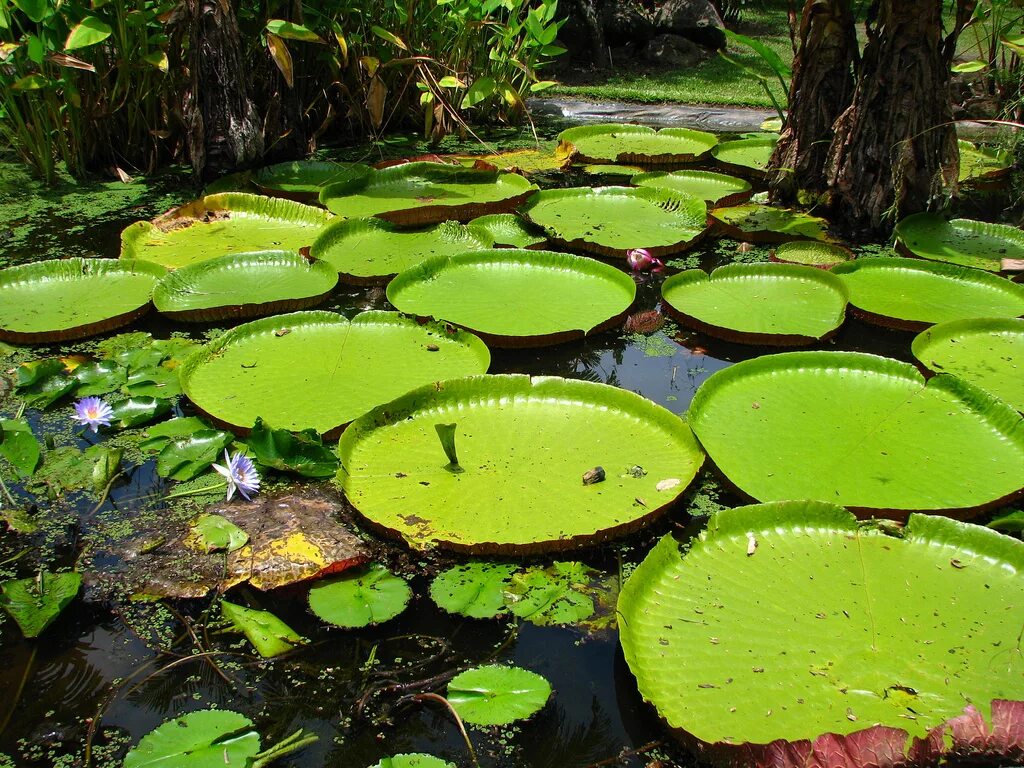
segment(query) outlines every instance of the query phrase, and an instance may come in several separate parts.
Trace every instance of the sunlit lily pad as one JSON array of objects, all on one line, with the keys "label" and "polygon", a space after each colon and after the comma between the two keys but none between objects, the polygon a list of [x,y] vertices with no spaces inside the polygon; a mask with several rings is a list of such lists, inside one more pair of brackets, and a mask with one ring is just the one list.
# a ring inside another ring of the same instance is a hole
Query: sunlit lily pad
[{"label": "sunlit lily pad", "polygon": [[254,173],[252,179],[263,194],[305,202],[316,201],[322,187],[330,183],[346,181],[364,177],[370,173],[370,167],[360,163],[341,163],[307,160],[280,163],[262,168]]},{"label": "sunlit lily pad", "polygon": [[762,176],[778,141],[778,135],[761,135],[756,137],[738,139],[721,143],[712,149],[712,154],[720,166],[730,172],[757,178]]},{"label": "sunlit lily pad", "polygon": [[620,324],[635,298],[636,286],[631,277],[620,270],[589,258],[550,251],[493,249],[433,258],[400,274],[388,287],[387,298],[396,308],[405,313],[442,319],[474,332],[492,346],[507,347],[539,346],[574,340]]},{"label": "sunlit lily pad", "polygon": [[150,222],[142,221],[130,225],[121,233],[121,257],[154,262],[173,269],[225,255],[266,250],[284,250],[296,252],[312,243],[321,229],[335,217],[321,209],[288,200],[232,192],[207,196],[167,212]]},{"label": "sunlit lily pad", "polygon": [[628,580],[619,601],[621,644],[641,693],[676,732],[703,746],[702,754],[720,764],[759,766],[867,766],[938,765],[943,753],[986,755],[1020,754],[1022,661],[1014,651],[1021,628],[1019,607],[1024,599],[1024,545],[992,531],[939,517],[914,515],[899,537],[873,525],[861,525],[844,509],[820,502],[788,501],[720,511],[684,554],[670,535],[662,539]]},{"label": "sunlit lily pad", "polygon": [[849,291],[851,305],[858,315],[869,321],[908,330],[920,330],[934,323],[978,317],[1015,317],[1024,315],[1024,287],[1001,277],[970,268],[915,259],[880,257],[861,259],[836,266],[832,271],[842,279]]},{"label": "sunlit lily pad", "polygon": [[319,582],[312,587],[309,594],[309,605],[314,614],[331,624],[347,628],[358,628],[382,623],[396,616],[405,610],[412,596],[412,590],[405,580],[389,572],[383,565],[372,565],[366,571],[349,573],[341,577]]},{"label": "sunlit lily pad", "polygon": [[76,572],[52,573],[42,570],[35,577],[15,580],[8,580],[0,583],[0,606],[16,621],[26,638],[34,638],[39,636],[75,598],[79,591],[82,581],[80,574]]},{"label": "sunlit lily pad", "polygon": [[633,124],[610,123],[575,127],[564,131],[559,136],[560,143],[559,152],[563,155],[571,156],[573,163],[613,163],[649,166],[654,165],[672,165],[691,162],[708,151],[717,144],[717,136],[703,131],[684,128],[668,128],[660,130]]},{"label": "sunlit lily pad", "polygon": [[951,321],[928,328],[913,340],[912,349],[915,357],[927,368],[938,373],[950,373],[967,380],[1008,403],[1020,411],[1024,411],[1024,320],[983,318]]},{"label": "sunlit lily pad", "polygon": [[177,270],[164,277],[156,287],[153,297],[154,304],[160,312],[178,320],[205,322],[231,318],[247,318],[307,308],[323,302],[337,284],[337,273],[330,265],[320,261],[310,262],[298,254],[286,251],[265,251],[247,254],[235,254],[203,261]]},{"label": "sunlit lily pad", "polygon": [[475,218],[468,224],[472,229],[485,231],[492,239],[495,247],[537,249],[546,246],[547,239],[541,231],[526,224],[525,220],[514,214],[494,214]]},{"label": "sunlit lily pad", "polygon": [[715,373],[699,388],[688,413],[689,423],[718,468],[743,492],[756,500],[813,499],[838,503],[861,512],[902,517],[912,510],[964,514],[1010,501],[1024,491],[1024,422],[1014,408],[956,377],[942,374],[926,381],[914,366],[867,354],[843,352],[791,352],[744,361]]},{"label": "sunlit lily pad", "polygon": [[736,342],[780,345],[805,345],[830,337],[838,330],[845,318],[847,291],[841,280],[830,273],[803,266],[776,264],[733,264],[718,268],[710,274],[698,269],[684,271],[667,279],[662,286],[662,295],[674,315],[683,322],[715,336]]},{"label": "sunlit lily pad", "polygon": [[212,768],[216,766],[243,766],[260,752],[260,737],[250,720],[241,714],[227,710],[203,710],[184,714],[167,722],[150,732],[125,756],[124,768],[161,768],[172,765],[176,768]]},{"label": "sunlit lily pad", "polygon": [[444,611],[473,618],[487,619],[495,617],[507,611],[505,594],[510,585],[512,576],[518,568],[510,564],[475,561],[453,567],[439,574],[432,582],[430,588],[430,596]]},{"label": "sunlit lily pad", "polygon": [[991,271],[1000,271],[1002,259],[1024,259],[1024,232],[1014,226],[963,219],[947,220],[939,214],[919,213],[905,218],[895,226],[898,247],[907,255]]},{"label": "sunlit lily pad", "polygon": [[537,193],[521,210],[528,219],[544,229],[552,240],[567,247],[609,256],[625,256],[630,249],[645,248],[655,257],[678,253],[693,245],[707,230],[707,213],[705,203],[697,198],[679,195],[666,190],[650,188],[600,187],[552,189]]},{"label": "sunlit lily pad", "polygon": [[395,275],[430,258],[490,247],[493,243],[493,237],[488,233],[453,222],[446,222],[423,229],[403,229],[384,220],[359,218],[340,221],[326,228],[314,243],[310,252],[311,256],[324,261],[336,270],[346,283],[361,284],[385,283]]},{"label": "sunlit lily pad", "polygon": [[365,312],[350,320],[331,312],[303,312],[267,318],[236,327],[209,343],[181,366],[181,383],[191,402],[214,419],[237,430],[249,429],[260,416],[273,426],[294,431],[313,429],[322,434],[336,432],[340,427],[379,404],[427,382],[485,371],[489,364],[489,352],[477,336],[432,324],[424,325],[392,312]]},{"label": "sunlit lily pad", "polygon": [[635,186],[660,188],[705,200],[709,205],[726,206],[736,205],[748,201],[753,191],[750,183],[740,178],[723,174],[700,170],[685,169],[669,173],[663,172],[654,172],[639,174],[632,177],[631,182]]},{"label": "sunlit lily pad", "polygon": [[486,163],[504,171],[517,171],[527,174],[551,172],[559,170],[564,161],[554,153],[554,143],[546,141],[544,147],[511,150],[489,154],[458,154],[451,157],[467,167],[471,167],[475,164]]},{"label": "sunlit lily pad", "polygon": [[220,603],[222,617],[230,621],[233,628],[242,633],[264,658],[271,658],[290,652],[307,641],[274,614],[268,611],[252,609],[223,600]]},{"label": "sunlit lily pad", "polygon": [[420,753],[406,753],[384,758],[369,768],[456,768],[455,764],[431,755]]},{"label": "sunlit lily pad", "polygon": [[436,163],[414,162],[377,170],[363,179],[326,185],[321,191],[320,202],[330,210],[347,218],[379,217],[401,226],[424,226],[450,220],[466,221],[487,214],[512,211],[538,188],[518,174],[472,169]]},{"label": "sunlit lily pad", "polygon": [[148,311],[154,287],[166,271],[155,264],[132,260],[70,258],[32,263],[0,270],[0,339],[20,343],[38,343],[70,340],[98,334],[129,324]]},{"label": "sunlit lily pad", "polygon": [[965,140],[958,140],[958,146],[960,159],[959,172],[959,179],[960,183],[979,181],[989,181],[1006,175],[1010,170],[1013,164],[1013,159],[1006,151],[977,145]]},{"label": "sunlit lily pad", "polygon": [[780,244],[774,251],[771,260],[786,263],[817,267],[823,269],[829,269],[837,265],[854,259],[854,255],[851,250],[841,245],[813,240],[798,240]]},{"label": "sunlit lily pad", "polygon": [[746,204],[737,206],[716,208],[711,211],[711,216],[717,229],[725,236],[736,240],[766,243],[783,243],[794,240],[820,240],[827,237],[828,224],[824,219],[793,209],[789,209],[759,204]]},{"label": "sunlit lily pad", "polygon": [[550,684],[545,678],[531,671],[516,667],[497,665],[489,665],[468,670],[457,675],[449,682],[446,699],[465,722],[477,725],[504,725],[528,718],[543,708],[552,692]]},{"label": "sunlit lily pad", "polygon": [[[659,516],[686,487],[702,464],[703,456],[684,421],[632,392],[598,384],[554,378],[505,375],[467,378],[424,387],[376,409],[351,424],[338,446],[342,464],[339,481],[348,499],[374,527],[401,538],[414,548],[440,546],[465,552],[517,554],[570,548],[606,540],[633,531]],[[453,423],[454,461],[439,438],[438,427]],[[586,485],[582,476],[602,467],[605,480]],[[658,484],[671,478],[678,482],[659,491]],[[629,471],[639,464],[646,475]]]}]

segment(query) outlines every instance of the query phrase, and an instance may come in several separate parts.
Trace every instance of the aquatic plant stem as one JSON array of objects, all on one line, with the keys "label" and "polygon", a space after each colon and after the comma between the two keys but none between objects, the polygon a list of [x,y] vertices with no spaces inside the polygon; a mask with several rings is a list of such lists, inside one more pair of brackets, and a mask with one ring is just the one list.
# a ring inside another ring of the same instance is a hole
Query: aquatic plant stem
[{"label": "aquatic plant stem", "polygon": [[38,642],[33,642],[31,652],[26,663],[22,677],[17,689],[14,694],[11,705],[0,725],[0,736],[4,733],[16,710],[27,682],[31,675],[38,650]]},{"label": "aquatic plant stem", "polygon": [[13,507],[17,507],[17,503],[11,494],[6,484],[3,479],[2,475],[0,475],[0,490],[2,490],[4,496],[12,508]]},{"label": "aquatic plant stem", "polygon": [[479,768],[479,763],[474,748],[461,718],[449,701],[444,697],[436,693],[425,692],[410,697],[417,702],[430,701],[435,701],[444,705],[452,715],[465,742],[471,758],[473,765]]}]

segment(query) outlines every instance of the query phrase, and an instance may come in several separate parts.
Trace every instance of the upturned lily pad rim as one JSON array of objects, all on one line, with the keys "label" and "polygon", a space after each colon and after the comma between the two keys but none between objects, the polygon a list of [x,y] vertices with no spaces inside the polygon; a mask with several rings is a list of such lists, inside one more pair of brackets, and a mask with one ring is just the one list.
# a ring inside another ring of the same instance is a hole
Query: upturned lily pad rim
[{"label": "upturned lily pad rim", "polygon": [[[479,264],[515,264],[524,269],[547,269],[554,268],[596,278],[621,287],[631,295],[629,301],[623,309],[593,327],[586,329],[573,328],[545,334],[529,335],[500,334],[486,331],[446,318],[442,310],[433,316],[420,316],[449,322],[480,337],[489,347],[506,348],[531,348],[555,345],[585,338],[620,325],[626,318],[636,299],[636,284],[630,276],[619,269],[587,257],[566,253],[542,250],[520,249],[494,249],[479,251],[469,251],[461,254],[433,257],[401,273],[387,287],[387,299],[402,312],[400,292],[415,283],[431,283],[441,272],[456,271],[461,267]],[[496,302],[501,300],[501,290],[495,290],[494,295]]]},{"label": "upturned lily pad rim", "polygon": [[[253,424],[233,424],[214,416],[195,403],[189,392],[189,379],[195,368],[208,358],[217,356],[220,351],[238,339],[243,339],[286,325],[291,329],[304,325],[328,324],[357,326],[378,324],[400,326],[416,325],[439,333],[449,333],[444,324],[434,323],[419,324],[413,319],[396,312],[381,310],[370,310],[359,313],[350,319],[339,313],[321,310],[308,310],[299,312],[262,318],[234,327],[192,352],[182,363],[178,370],[183,392],[199,413],[215,425],[243,437],[249,434]],[[490,352],[482,340],[470,333],[461,330],[456,332],[464,344],[471,348],[480,359],[485,370],[490,366]],[[350,422],[345,422],[324,431],[321,435],[323,442],[331,442],[338,439]]]},{"label": "upturned lily pad rim", "polygon": [[[625,123],[600,123],[573,127],[561,132],[558,137],[559,145],[556,151],[568,157],[571,164],[582,163],[651,166],[678,165],[693,162],[704,156],[718,144],[718,138],[715,134],[690,128],[663,128],[659,130],[648,126]],[[579,140],[614,133],[640,135],[648,137],[665,137],[686,139],[705,146],[700,152],[669,152],[653,154],[631,151],[618,152],[615,157],[603,157],[587,154],[575,145]]]},{"label": "upturned lily pad rim", "polygon": [[524,374],[486,374],[442,381],[416,389],[353,420],[339,440],[338,451],[341,464],[337,483],[362,522],[376,532],[416,548],[401,532],[375,520],[362,511],[348,496],[349,475],[346,469],[358,442],[371,436],[375,430],[415,417],[418,412],[431,414],[439,396],[449,401],[472,399],[482,395],[489,401],[504,394],[511,404],[520,395],[572,396],[574,403],[598,400],[630,412],[647,423],[657,424],[669,434],[677,433],[694,455],[693,476],[685,477],[680,471],[680,484],[666,493],[664,499],[650,500],[650,506],[640,507],[643,513],[623,523],[589,532],[560,536],[554,539],[511,542],[478,541],[473,543],[455,542],[436,535],[430,545],[453,552],[479,556],[497,555],[514,557],[578,549],[596,545],[633,533],[658,519],[672,507],[700,471],[705,455],[684,419],[634,392],[602,384],[553,376],[531,376]]},{"label": "upturned lily pad rim", "polygon": [[[662,300],[669,313],[682,322],[712,336],[736,343],[778,346],[801,346],[813,344],[830,339],[839,331],[845,319],[845,308],[849,298],[847,289],[840,279],[829,273],[812,267],[792,264],[761,263],[757,264],[731,264],[718,267],[709,274],[700,269],[686,270],[671,276],[662,283]],[[753,278],[780,280],[800,280],[814,282],[843,299],[844,312],[837,318],[838,322],[826,333],[819,336],[800,334],[764,333],[750,332],[710,323],[676,308],[667,297],[674,287],[705,282],[709,284],[719,280]]]},{"label": "upturned lily pad rim", "polygon": [[[564,198],[599,196],[620,196],[628,200],[636,199],[648,202],[667,210],[666,206],[675,208],[690,206],[700,203],[706,208],[702,200],[677,194],[663,189],[652,187],[641,188],[631,187],[608,186],[604,187],[579,187],[548,189],[539,192],[520,209],[520,213],[531,223],[541,228],[547,235],[550,241],[571,250],[582,251],[604,256],[625,258],[632,248],[613,248],[584,237],[568,240],[560,236],[555,228],[536,221],[531,215],[532,210],[544,202]],[[704,227],[694,234],[669,245],[637,245],[646,249],[651,255],[659,258],[684,251],[702,239],[709,231],[709,220],[706,213]]]},{"label": "upturned lily pad rim", "polygon": [[[906,242],[914,231],[920,226],[972,232],[982,232],[985,236],[1002,240],[1016,252],[1010,256],[1020,258],[1024,253],[1024,232],[1014,226],[963,218],[947,219],[939,213],[922,212],[908,216],[896,223],[894,230],[897,251],[907,257],[929,261],[971,267],[991,272],[1001,272],[1001,260],[1007,254],[995,254],[990,258],[968,254],[960,254],[957,261],[938,257],[932,253],[927,245],[918,251],[913,250]],[[941,238],[936,238],[933,243],[941,242]]]},{"label": "upturned lily pad rim", "polygon": [[[545,250],[547,245],[547,236],[540,230],[535,234],[529,228],[536,225],[529,225],[522,217],[515,213],[487,214],[473,219],[466,225],[478,232],[485,232],[491,237],[494,248],[522,248],[534,250]],[[501,238],[507,233],[511,233],[509,240],[514,237],[530,241],[523,244],[514,244],[510,242],[502,242]]]},{"label": "upturned lily pad rim", "polygon": [[[746,241],[756,243],[784,243],[804,240],[826,242],[828,226],[827,220],[809,214],[794,208],[785,208],[757,203],[747,203],[736,206],[719,206],[710,210],[709,215],[713,228],[726,237],[739,241]],[[729,212],[742,210],[747,209],[753,213],[762,209],[772,209],[781,213],[790,214],[793,219],[802,219],[808,223],[815,223],[820,233],[820,238],[799,232],[786,232],[769,228],[753,229],[744,229],[740,224],[729,221],[727,217]]]},{"label": "upturned lily pad rim", "polygon": [[774,148],[778,141],[778,137],[765,136],[761,137],[735,139],[720,143],[710,151],[720,168],[734,174],[756,180],[764,179],[766,173],[766,167],[728,158],[737,150],[742,151],[748,149],[758,149],[769,146]]},{"label": "upturned lily pad rim", "polygon": [[[907,270],[933,274],[942,277],[988,287],[1006,293],[1018,294],[1024,301],[1024,287],[1005,278],[979,269],[945,262],[909,257],[897,257],[879,256],[862,258],[836,265],[831,270],[832,274],[842,276],[864,270],[891,270],[895,272]],[[935,322],[890,316],[867,309],[855,303],[855,298],[851,295],[850,306],[854,315],[870,323],[900,330],[919,332],[933,326]]]},{"label": "upturned lily pad rim", "polygon": [[[188,322],[211,322],[226,319],[241,319],[306,309],[324,302],[334,290],[338,280],[337,273],[330,265],[318,260],[310,261],[291,251],[276,250],[231,254],[191,264],[168,273],[159,282],[153,292],[153,303],[160,313],[177,320]],[[300,296],[283,297],[267,302],[244,302],[188,309],[189,283],[221,271],[230,275],[231,269],[266,270],[271,272],[271,277],[279,270],[303,270],[309,277],[310,288],[316,292]],[[183,308],[174,309],[176,303]]]},{"label": "upturned lily pad rim", "polygon": [[[676,567],[690,557],[715,556],[717,550],[736,543],[727,540],[745,537],[749,553],[751,540],[757,545],[762,537],[778,537],[790,529],[795,533],[829,535],[847,538],[863,533],[864,525],[844,508],[826,502],[794,500],[756,504],[729,509],[716,514],[685,551],[671,534],[662,537],[625,583],[619,598],[620,640],[624,656],[645,701],[658,710],[648,675],[638,672],[640,642],[629,620],[643,609],[642,592],[653,575]],[[822,759],[829,754],[845,754],[865,751],[864,739],[884,741],[874,755],[900,755],[878,764],[893,767],[908,764],[907,755],[929,762],[957,749],[969,754],[976,745],[970,740],[977,735],[969,726],[959,735],[949,728],[951,720],[936,724],[928,730],[928,738],[912,737],[904,728],[876,724],[846,733],[808,733],[806,738],[798,740],[780,738],[770,742],[709,741],[686,729],[686,724],[667,718],[659,709],[658,716],[680,741],[708,756],[714,763],[727,765],[776,766],[802,765],[811,757]],[[961,546],[969,553],[992,562],[997,560],[1018,571],[1024,570],[1024,549],[1018,541],[983,527],[927,514],[912,514],[899,537],[893,536],[893,547],[903,546],[900,542]],[[867,529],[876,536],[887,536],[882,530]],[[948,551],[938,551],[936,557],[948,559]],[[1016,703],[995,699],[984,704]],[[968,703],[965,714],[974,708]],[[1008,721],[999,725],[1008,730]],[[757,557],[757,549],[747,557]]]},{"label": "upturned lily pad rim", "polygon": [[[753,358],[717,371],[700,386],[692,399],[687,420],[702,446],[699,433],[705,403],[737,379],[782,371],[830,370],[859,371],[891,378],[900,378],[924,388],[931,387],[950,394],[967,403],[985,419],[1004,441],[1014,443],[1024,452],[1024,425],[1020,414],[1013,407],[978,387],[953,375],[939,374],[926,379],[916,366],[889,358],[860,352],[824,351],[793,351]],[[939,514],[958,519],[963,519],[1011,503],[1024,496],[1024,477],[1018,489],[1000,497],[970,506],[919,509],[856,505],[846,504],[845,508],[860,518],[884,517],[902,521],[912,514]],[[771,499],[759,499],[742,487],[720,467],[714,456],[705,448],[706,453],[731,488],[743,498],[756,502],[771,503]]]},{"label": "upturned lily pad rim", "polygon": [[540,188],[519,174],[502,171],[476,169],[433,162],[411,162],[375,170],[365,177],[326,185],[320,190],[319,203],[329,209],[332,200],[360,194],[363,189],[389,184],[410,176],[433,176],[438,183],[457,183],[460,178],[485,180],[490,178],[494,184],[508,186],[508,195],[499,200],[482,202],[474,201],[459,203],[421,204],[411,198],[405,207],[394,210],[374,213],[373,217],[383,219],[401,227],[419,227],[451,220],[465,222],[483,215],[513,211]]},{"label": "upturned lily pad rim", "polygon": [[[815,240],[796,240],[779,244],[770,257],[771,261],[786,264],[802,265],[824,270],[829,270],[840,264],[852,261],[856,258],[854,252],[846,246],[838,243]],[[816,263],[795,260],[792,256],[792,252],[799,252],[807,249],[819,249],[833,253],[836,257],[834,261]]]},{"label": "upturned lily pad rim", "polygon": [[[262,194],[302,202],[317,202],[320,190],[325,184],[333,182],[339,177],[358,177],[368,174],[371,170],[369,166],[358,163],[340,163],[332,161],[298,160],[278,163],[263,167],[253,173],[253,182]],[[324,180],[308,184],[309,189],[292,189],[288,187],[297,185],[293,182],[279,182],[280,175],[302,173],[306,171],[313,178],[320,174],[327,176]]]},{"label": "upturned lily pad rim", "polygon": [[[150,310],[153,288],[168,271],[156,263],[133,259],[73,258],[46,260],[0,269],[0,297],[7,288],[21,283],[44,282],[48,281],[65,282],[73,278],[59,274],[64,271],[81,272],[82,277],[103,276],[111,281],[122,275],[148,275],[153,278],[148,296],[134,309],[96,321],[50,331],[20,331],[15,328],[0,328],[0,340],[21,344],[32,344],[67,341],[96,335],[125,326],[145,315]],[[115,290],[113,282],[104,285],[104,292]]]},{"label": "upturned lily pad rim", "polygon": [[754,192],[752,185],[746,179],[728,174],[712,171],[696,169],[681,169],[673,172],[657,171],[640,173],[632,176],[630,183],[634,186],[651,186],[669,189],[673,188],[655,183],[667,177],[690,178],[699,178],[720,182],[724,185],[736,185],[738,189],[713,200],[705,199],[708,204],[718,207],[735,206],[749,201]]}]

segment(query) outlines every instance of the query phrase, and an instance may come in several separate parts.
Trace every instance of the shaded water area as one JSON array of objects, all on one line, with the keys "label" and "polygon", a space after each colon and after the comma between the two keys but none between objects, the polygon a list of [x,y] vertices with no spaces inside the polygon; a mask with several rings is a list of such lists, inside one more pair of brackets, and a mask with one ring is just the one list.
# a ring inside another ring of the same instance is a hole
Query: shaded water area
[{"label": "shaded water area", "polygon": [[[420,556],[368,536],[378,559],[411,580],[415,596],[407,612],[379,627],[351,632],[326,626],[307,611],[303,586],[261,593],[242,587],[244,603],[273,611],[312,643],[288,656],[263,662],[239,636],[209,630],[210,600],[179,601],[161,604],[76,601],[38,641],[26,641],[7,617],[0,625],[0,764],[62,766],[89,765],[118,766],[126,748],[173,715],[214,706],[236,710],[253,719],[267,746],[303,726],[319,735],[319,742],[280,761],[280,766],[368,766],[390,754],[425,751],[464,766],[471,765],[463,738],[444,708],[408,700],[408,694],[435,689],[448,670],[494,661],[517,664],[546,676],[556,692],[538,716],[512,727],[469,729],[481,766],[587,768],[601,766],[694,765],[694,759],[674,744],[653,711],[641,701],[611,628],[541,627],[515,619],[473,620],[444,613],[428,597],[429,578],[457,559],[443,555]],[[684,415],[696,390],[714,371],[773,350],[723,342],[669,323],[650,335],[617,329],[574,343],[532,351],[493,351],[490,372],[556,375],[610,384],[638,393],[677,414]],[[65,256],[118,256],[121,228],[196,196],[183,171],[132,184],[94,184],[73,192],[40,190],[14,170],[0,190],[0,265]],[[155,462],[132,450],[130,438],[84,438],[70,429],[70,406],[60,402],[48,415],[26,411],[38,434],[52,434],[56,445],[119,439],[126,449],[124,470],[103,499],[74,490],[52,500],[13,484],[10,489],[23,504],[38,504],[39,532],[30,535],[0,534],[0,579],[32,576],[42,564],[53,570],[72,566],[84,541],[109,535],[117,521],[151,519],[170,509],[198,510],[205,499],[161,500],[175,486],[156,475]],[[683,541],[695,535],[716,508],[744,503],[708,465],[662,521],[619,542],[571,555],[604,572],[613,591],[661,535],[671,531]],[[850,318],[837,336],[815,348],[866,351],[910,362],[910,333],[880,329]],[[765,260],[769,250],[717,239],[682,257],[676,265],[714,267],[727,262]],[[390,309],[382,289],[341,287],[323,307],[351,316],[363,309]],[[635,311],[657,309],[663,275],[641,277]],[[67,347],[4,351],[2,370],[8,380],[16,361],[68,351]],[[182,330],[152,315],[131,327],[163,339]],[[398,141],[369,150],[369,157],[415,155],[426,148]],[[541,185],[584,183],[555,174],[540,179]],[[201,340],[219,328],[202,325],[187,333]],[[367,156],[350,150],[326,154],[346,160]],[[317,485],[290,481],[264,492]],[[543,128],[547,148],[558,125]],[[8,398],[0,414],[9,417],[15,405]],[[530,136],[522,133],[514,144],[531,144]],[[187,402],[178,404],[179,415],[190,413]]]}]

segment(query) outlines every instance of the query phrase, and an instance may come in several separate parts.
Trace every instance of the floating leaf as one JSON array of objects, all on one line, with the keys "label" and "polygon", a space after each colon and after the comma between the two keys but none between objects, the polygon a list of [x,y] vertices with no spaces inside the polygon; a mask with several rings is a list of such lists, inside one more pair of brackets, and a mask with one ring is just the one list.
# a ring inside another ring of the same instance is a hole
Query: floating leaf
[{"label": "floating leaf", "polygon": [[295,433],[284,430],[275,430],[266,425],[262,419],[257,419],[247,439],[247,444],[257,462],[264,466],[306,477],[323,478],[333,477],[336,473],[339,463],[336,455],[332,450],[324,446],[319,435],[313,430]]},{"label": "floating leaf", "polygon": [[505,592],[512,576],[517,570],[516,565],[482,562],[478,561],[456,566],[441,573],[432,582],[430,588],[431,598],[443,609],[448,612],[481,619],[492,618],[506,611]]},{"label": "floating leaf", "polygon": [[736,240],[760,243],[783,243],[794,240],[809,239],[823,240],[827,235],[827,223],[824,219],[793,209],[780,208],[754,203],[744,205],[716,208],[711,211],[710,216],[715,222],[715,227],[726,236]]},{"label": "floating leaf", "polygon": [[29,638],[38,637],[58,616],[63,610],[77,595],[81,585],[80,573],[70,572],[55,574],[44,571],[40,571],[37,577],[17,580],[9,580],[0,584],[0,606],[15,619],[25,636]]},{"label": "floating leaf", "polygon": [[578,624],[591,617],[595,610],[594,602],[585,592],[598,573],[580,562],[557,562],[546,568],[530,568],[513,576],[505,595],[506,602],[512,614],[538,625]]},{"label": "floating leaf", "polygon": [[57,358],[21,364],[17,369],[16,380],[16,393],[29,405],[43,410],[74,390],[78,382],[67,375],[64,363]]},{"label": "floating leaf", "polygon": [[134,397],[112,404],[112,421],[117,428],[123,429],[145,425],[161,417],[170,411],[170,403],[164,399],[156,399],[152,397]]},{"label": "floating leaf", "polygon": [[307,641],[271,612],[247,608],[222,599],[220,605],[222,614],[238,631],[242,632],[263,658],[271,658],[288,652]]},{"label": "floating leaf", "polygon": [[176,768],[213,768],[217,766],[245,766],[260,752],[260,737],[253,727],[253,723],[243,715],[227,710],[203,710],[182,715],[163,724],[142,738],[138,745],[128,752],[124,760],[124,768],[163,768],[170,765]]},{"label": "floating leaf", "polygon": [[366,571],[316,583],[311,589],[309,595],[309,605],[314,614],[331,624],[347,628],[355,628],[382,623],[400,614],[406,608],[413,592],[405,580],[392,574],[383,565],[372,565]]},{"label": "floating leaf", "polygon": [[551,694],[551,686],[545,678],[533,672],[517,667],[497,665],[489,665],[468,670],[458,675],[449,682],[446,699],[465,722],[477,725],[504,725],[530,717],[544,706]]},{"label": "floating leaf", "polygon": [[1024,258],[1024,232],[1014,226],[963,219],[947,220],[938,213],[920,213],[909,216],[896,224],[895,233],[898,247],[907,255],[995,272],[1001,270],[1001,260],[1005,258]]},{"label": "floating leaf", "polygon": [[715,134],[686,128],[667,128],[658,130],[645,126],[630,124],[612,123],[581,126],[568,129],[559,134],[559,152],[571,156],[573,163],[608,163],[649,165],[675,165],[694,161],[698,157],[706,153],[719,142]]},{"label": "floating leaf", "polygon": [[211,429],[205,429],[193,433],[189,436],[170,440],[161,450],[157,458],[157,473],[162,477],[180,481],[187,481],[197,476],[221,458],[222,451],[233,441],[233,436],[227,432]]},{"label": "floating leaf", "polygon": [[0,455],[7,459],[21,477],[28,477],[32,475],[39,463],[41,450],[29,424],[24,420],[17,420],[5,419],[0,421]]},{"label": "floating leaf", "polygon": [[200,418],[194,417],[178,417],[147,428],[145,432],[147,438],[139,443],[140,450],[148,451],[160,451],[174,438],[182,438],[203,430],[209,430],[210,426]]},{"label": "floating leaf", "polygon": [[407,753],[384,758],[369,768],[456,768],[455,764],[427,754],[419,753]]},{"label": "floating leaf", "polygon": [[112,360],[101,360],[80,365],[73,370],[73,377],[79,383],[74,393],[80,397],[104,395],[115,391],[127,383],[127,371],[125,367]]},{"label": "floating leaf", "polygon": [[244,546],[249,540],[248,534],[233,523],[220,515],[212,514],[204,514],[192,521],[192,538],[201,551],[208,553],[218,551],[232,552]]}]

